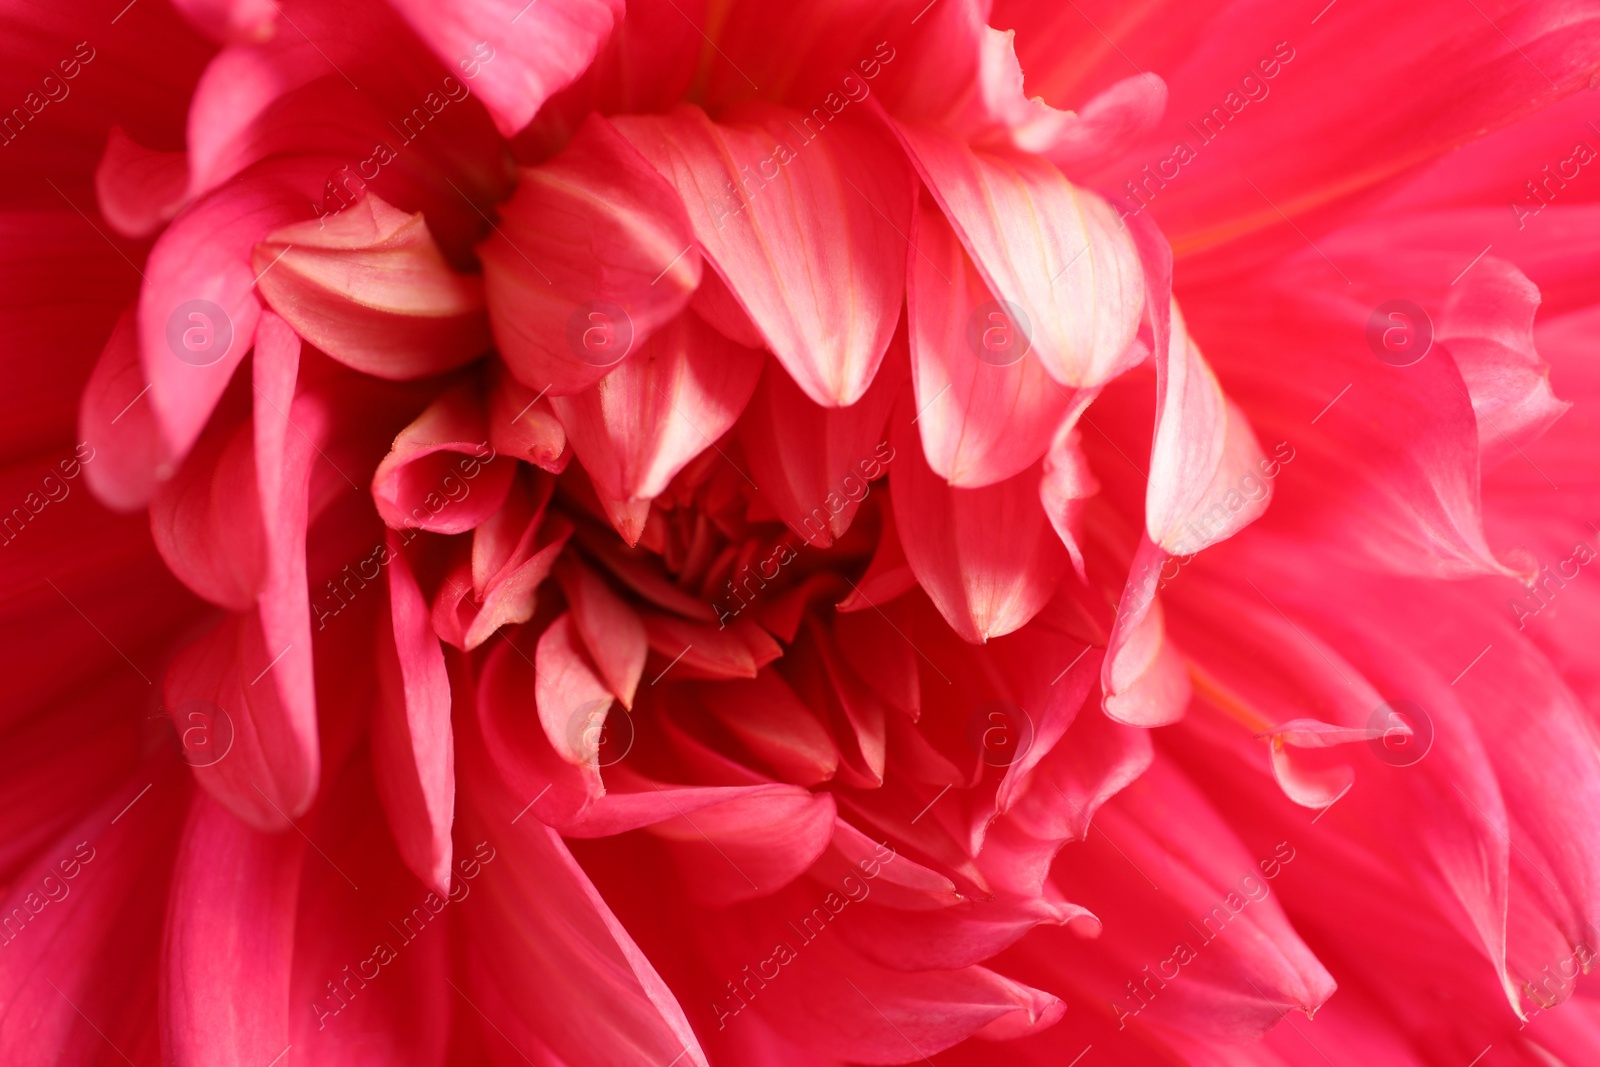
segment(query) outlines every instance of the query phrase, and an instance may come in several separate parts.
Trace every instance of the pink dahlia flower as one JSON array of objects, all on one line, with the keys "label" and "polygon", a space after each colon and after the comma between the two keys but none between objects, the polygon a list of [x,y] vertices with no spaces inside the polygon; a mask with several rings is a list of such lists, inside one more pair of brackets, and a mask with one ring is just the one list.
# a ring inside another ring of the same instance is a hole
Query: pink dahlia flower
[{"label": "pink dahlia flower", "polygon": [[1588,0],[1081,3],[963,0],[767,4],[744,0],[0,0],[2,611],[9,686],[0,716],[0,1063],[218,1067],[968,1064],[1521,1065],[1600,1064],[1600,999],[1587,983],[1600,909],[1600,366],[1599,2]]}]

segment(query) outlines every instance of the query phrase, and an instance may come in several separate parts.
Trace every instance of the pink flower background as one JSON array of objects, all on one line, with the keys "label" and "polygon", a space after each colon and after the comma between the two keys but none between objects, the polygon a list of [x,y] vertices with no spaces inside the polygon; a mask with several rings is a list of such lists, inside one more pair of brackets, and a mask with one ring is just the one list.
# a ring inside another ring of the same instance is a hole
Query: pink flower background
[{"label": "pink flower background", "polygon": [[1589,984],[1600,901],[1600,435],[1600,4],[1591,0],[1108,2],[829,0],[0,0],[0,656],[0,1064],[288,1065],[1397,1065],[1600,1064],[1600,1002]]}]

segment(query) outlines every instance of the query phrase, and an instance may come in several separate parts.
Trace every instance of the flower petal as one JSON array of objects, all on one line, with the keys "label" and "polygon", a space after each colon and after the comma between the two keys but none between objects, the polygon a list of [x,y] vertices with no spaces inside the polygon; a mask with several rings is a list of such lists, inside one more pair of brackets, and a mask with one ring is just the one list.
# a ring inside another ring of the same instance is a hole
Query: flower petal
[{"label": "flower petal", "polygon": [[158,238],[144,269],[149,284],[140,291],[138,340],[145,377],[151,386],[149,400],[169,454],[181,458],[194,443],[252,341],[261,309],[255,293],[251,249],[264,234],[307,216],[312,191],[322,182],[316,163],[297,160],[260,167],[249,176],[190,205]]},{"label": "flower petal", "polygon": [[524,460],[552,473],[561,473],[570,459],[565,432],[545,397],[524,386],[502,368],[497,367],[489,395],[488,416],[490,443],[496,451]]},{"label": "flower petal", "polygon": [[499,510],[511,488],[516,464],[509,460],[496,464],[497,453],[489,446],[489,434],[482,402],[473,383],[463,382],[442,395],[396,437],[392,448],[373,474],[372,493],[379,514],[392,529],[416,528],[442,533],[459,533],[474,528]]},{"label": "flower petal", "polygon": [[951,627],[968,642],[981,643],[1025,626],[1053,595],[1068,566],[1067,555],[1050,524],[1038,496],[1040,473],[1036,466],[1004,481],[976,489],[951,488],[928,467],[909,423],[913,415],[909,395],[905,395],[891,420],[898,461],[890,488],[899,538],[917,579]]},{"label": "flower petal", "polygon": [[571,612],[572,621],[606,685],[625,709],[631,711],[648,652],[644,625],[637,612],[598,575],[571,555],[557,565],[556,575]]},{"label": "flower petal", "polygon": [[451,827],[454,815],[455,789],[454,743],[450,724],[451,694],[443,653],[430,625],[428,609],[395,531],[387,532],[389,621],[376,632],[380,687],[372,729],[374,775],[393,836],[409,869],[439,894],[448,894],[452,859]]},{"label": "flower petal", "polygon": [[1049,162],[1017,153],[978,152],[934,127],[899,123],[896,127],[925,181],[995,298],[1011,306],[1004,309],[1031,341],[1031,349],[1050,376],[1062,385],[1079,388],[1101,385],[1128,368],[1143,301],[1143,285],[1133,241],[1107,204],[1097,195],[1075,187]]},{"label": "flower petal", "polygon": [[199,793],[191,809],[174,869],[161,979],[162,1045],[174,1063],[187,1067],[221,1064],[268,1063],[290,1044],[289,996],[297,896],[306,846],[299,834],[267,834],[240,823],[228,810],[205,793]]},{"label": "flower petal", "polygon": [[873,480],[884,471],[885,455],[892,455],[883,430],[904,376],[899,367],[884,366],[863,398],[848,407],[824,407],[811,401],[777,361],[767,360],[759,384],[740,423],[740,440],[754,480],[761,486],[762,495],[791,530],[815,547],[826,548],[846,532]]},{"label": "flower petal", "polygon": [[937,206],[921,200],[911,238],[918,251],[911,257],[907,299],[918,428],[928,465],[955,488],[977,488],[1010,478],[1036,463],[1045,452],[1057,428],[1092,398],[1092,390],[1068,389],[1057,384],[1017,334],[1013,316],[999,306]]},{"label": "flower petal", "polygon": [[480,280],[451,271],[420,212],[404,213],[369,192],[354,205],[324,219],[301,221],[276,230],[254,246],[252,261],[261,295],[300,335],[333,358],[363,373],[396,381],[431,376],[464,364],[491,348]]},{"label": "flower petal", "polygon": [[147,237],[157,232],[177,214],[186,197],[188,170],[187,155],[182,152],[164,152],[143,147],[126,134],[119,125],[110,130],[105,152],[95,173],[97,199],[102,213],[117,232],[129,237]]},{"label": "flower petal", "polygon": [[703,250],[788,372],[813,401],[824,406],[849,406],[866,393],[894,333],[904,288],[904,236],[910,212],[911,176],[895,146],[876,132],[847,120],[814,132],[807,116],[766,105],[750,105],[724,115],[716,125],[698,108],[684,105],[663,116],[632,116],[616,119],[618,128],[680,192]]},{"label": "flower petal", "polygon": [[83,439],[101,461],[85,468],[86,479],[99,500],[117,511],[132,511],[146,506],[159,483],[172,475],[173,469],[151,408],[144,400],[148,388],[139,358],[135,304],[129,306],[115,326],[84,388],[80,401],[79,427]]},{"label": "flower petal", "polygon": [[622,0],[539,0],[536,7],[514,0],[459,0],[443,8],[426,0],[395,0],[394,5],[440,60],[469,79],[494,118],[502,136],[509,138],[525,127],[549,97],[582,74],[624,13]]},{"label": "flower petal", "polygon": [[726,339],[693,314],[686,312],[659,330],[628,359],[590,389],[576,395],[552,397],[551,402],[583,467],[602,494],[623,501],[649,500],[664,491],[674,475],[731,428],[753,392],[761,370],[760,356]]},{"label": "flower petal", "polygon": [[533,390],[558,396],[579,392],[593,385],[684,309],[701,279],[702,265],[691,225],[677,192],[609,122],[596,116],[587,120],[567,147],[553,160],[521,171],[519,189],[501,209],[502,222],[479,249],[485,265],[488,304],[497,342],[514,376]]}]

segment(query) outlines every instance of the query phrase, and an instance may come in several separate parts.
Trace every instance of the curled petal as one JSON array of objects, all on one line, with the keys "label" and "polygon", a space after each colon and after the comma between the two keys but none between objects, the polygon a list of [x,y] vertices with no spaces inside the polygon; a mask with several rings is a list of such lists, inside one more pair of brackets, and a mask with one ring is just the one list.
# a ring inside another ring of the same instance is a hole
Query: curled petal
[{"label": "curled petal", "polygon": [[316,162],[296,160],[262,165],[243,180],[211,194],[188,207],[158,238],[143,271],[150,283],[141,289],[138,326],[140,354],[145,376],[151,387],[148,398],[169,454],[181,458],[193,445],[252,341],[261,311],[250,250],[265,233],[306,217],[312,193],[322,182]]},{"label": "curled petal", "polygon": [[500,458],[490,446],[484,407],[472,383],[462,383],[445,393],[397,436],[388,455],[380,463],[373,477],[372,494],[379,514],[392,529],[418,528],[440,533],[460,533],[477,526],[499,510],[512,484],[516,465],[508,458]]},{"label": "curled petal", "polygon": [[1540,291],[1519,269],[1496,257],[1486,257],[1460,283],[1463,288],[1452,297],[1443,314],[1437,336],[1459,369],[1475,410],[1484,470],[1504,462],[1540,436],[1573,405],[1555,397],[1549,382],[1550,369],[1534,347],[1533,320],[1540,303]]},{"label": "curled petal", "polygon": [[[1021,947],[1051,974],[1068,975],[1090,995],[1107,1001],[1119,1015],[1136,1015],[1190,1033],[1241,1043],[1263,1035],[1291,1008],[1312,1013],[1335,992],[1335,981],[1292,926],[1268,883],[1257,872],[1277,872],[1295,857],[1293,844],[1258,846],[1254,854],[1193,784],[1169,763],[1159,758],[1141,778],[1102,808],[1084,844],[1071,846],[1078,862],[1059,862],[1051,876],[1063,892],[1091,908],[1103,921],[1103,933],[1092,942],[1043,929]],[[1141,1001],[1125,983],[1159,993]],[[1109,860],[1126,857],[1117,867]]]},{"label": "curled petal", "polygon": [[1057,433],[1043,464],[1040,491],[1041,502],[1053,527],[1065,546],[1080,580],[1087,580],[1082,546],[1083,536],[1083,518],[1088,502],[1099,490],[1099,485],[1092,473],[1078,441],[1078,433],[1068,425]]},{"label": "curled petal", "polygon": [[1102,670],[1105,711],[1115,720],[1131,725],[1149,727],[1171,723],[1182,716],[1192,691],[1183,658],[1166,634],[1162,609],[1157,591],[1168,554],[1147,538],[1142,540],[1129,568],[1128,578],[1119,603]]},{"label": "curled petal", "polygon": [[570,458],[565,431],[545,397],[523,385],[499,367],[489,394],[488,415],[490,443],[496,451],[531,463],[553,473],[561,473]]},{"label": "curled petal", "polygon": [[1272,483],[1257,476],[1269,466],[1243,412],[1224,395],[1212,371],[1188,335],[1174,301],[1167,357],[1157,360],[1158,380],[1157,419],[1146,498],[1146,531],[1151,540],[1173,555],[1188,555],[1232,535],[1264,513],[1271,498]]},{"label": "curled petal", "polygon": [[185,153],[156,151],[139,145],[118,126],[110,129],[107,146],[95,173],[96,195],[102,214],[115,230],[127,237],[145,237],[154,234],[173,218],[184,203],[187,189],[188,165]]},{"label": "curled petal", "polygon": [[363,373],[392,380],[425,377],[455,368],[488,350],[490,342],[480,280],[451,271],[420,212],[404,213],[369,192],[356,204],[324,219],[304,221],[276,230],[255,246],[252,261],[261,295],[299,334],[332,357]]},{"label": "curled petal", "polygon": [[612,702],[612,696],[595,673],[587,658],[575,643],[569,615],[564,614],[551,623],[539,640],[535,660],[538,676],[535,692],[538,715],[549,743],[560,758],[579,769],[591,798],[604,794],[598,763],[599,735]]},{"label": "curled petal", "polygon": [[151,407],[144,401],[148,388],[139,357],[135,307],[131,307],[120,317],[83,390],[79,412],[80,433],[100,461],[85,468],[87,481],[101,502],[118,511],[136,510],[148,503],[158,483],[172,476],[173,468]]}]

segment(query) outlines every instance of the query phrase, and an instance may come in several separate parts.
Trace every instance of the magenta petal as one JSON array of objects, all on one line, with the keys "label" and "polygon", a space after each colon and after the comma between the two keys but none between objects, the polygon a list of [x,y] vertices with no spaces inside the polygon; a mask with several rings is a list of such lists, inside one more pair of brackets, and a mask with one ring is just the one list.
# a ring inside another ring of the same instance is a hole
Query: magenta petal
[{"label": "magenta petal", "polygon": [[[785,368],[812,400],[823,406],[847,406],[857,401],[869,387],[893,335],[904,290],[904,237],[910,209],[911,175],[898,148],[875,130],[847,123],[801,140],[799,149],[787,145],[806,116],[765,105],[749,105],[714,124],[700,109],[684,105],[664,116],[628,116],[617,127],[680,192],[702,249]],[[777,172],[742,193],[743,167],[761,167]]]},{"label": "magenta petal", "polygon": [[462,0],[443,9],[422,0],[396,0],[395,6],[451,72],[465,78],[483,98],[503,136],[510,137],[526,126],[546,100],[582,73],[624,12],[620,0],[541,0],[536,8],[516,0]]},{"label": "magenta petal", "polygon": [[976,489],[951,488],[929,469],[909,425],[914,412],[905,396],[892,417],[897,459],[890,487],[900,539],[913,572],[951,627],[967,641],[980,643],[1023,627],[1050,599],[1068,566],[1067,556],[1041,505],[1038,493],[1040,471],[1035,467],[999,483]]},{"label": "magenta petal", "polygon": [[391,830],[407,864],[417,877],[440,893],[448,893],[452,858],[451,828],[455,803],[455,766],[453,737],[450,724],[451,694],[443,653],[430,625],[428,610],[395,532],[388,533],[387,547],[390,626],[379,626],[376,636],[380,675],[380,694],[373,725],[374,772]]},{"label": "magenta petal", "polygon": [[201,793],[191,809],[174,870],[168,922],[162,972],[163,1045],[175,1062],[190,1067],[222,1063],[269,1062],[290,1044],[289,996],[296,898],[307,847],[298,833],[267,834],[242,824],[212,798]]},{"label": "magenta petal", "polygon": [[647,501],[664,491],[669,481],[693,458],[712,446],[734,424],[754,389],[762,367],[758,355],[731,342],[688,311],[660,329],[628,359],[583,393],[554,397],[550,403],[565,428],[574,450],[601,494],[622,502]]},{"label": "magenta petal", "polygon": [[508,459],[496,463],[497,455],[491,445],[482,401],[472,383],[462,383],[444,394],[398,435],[373,476],[372,492],[379,514],[392,529],[414,528],[444,533],[460,533],[479,525],[499,509],[511,487],[516,468]]},{"label": "magenta petal", "polygon": [[701,259],[684,205],[675,189],[604,119],[592,116],[556,159],[522,171],[519,190],[503,208],[504,220],[479,248],[485,263],[487,298],[497,342],[513,375],[536,393],[558,396],[580,392],[601,379],[686,307],[702,276]]}]

